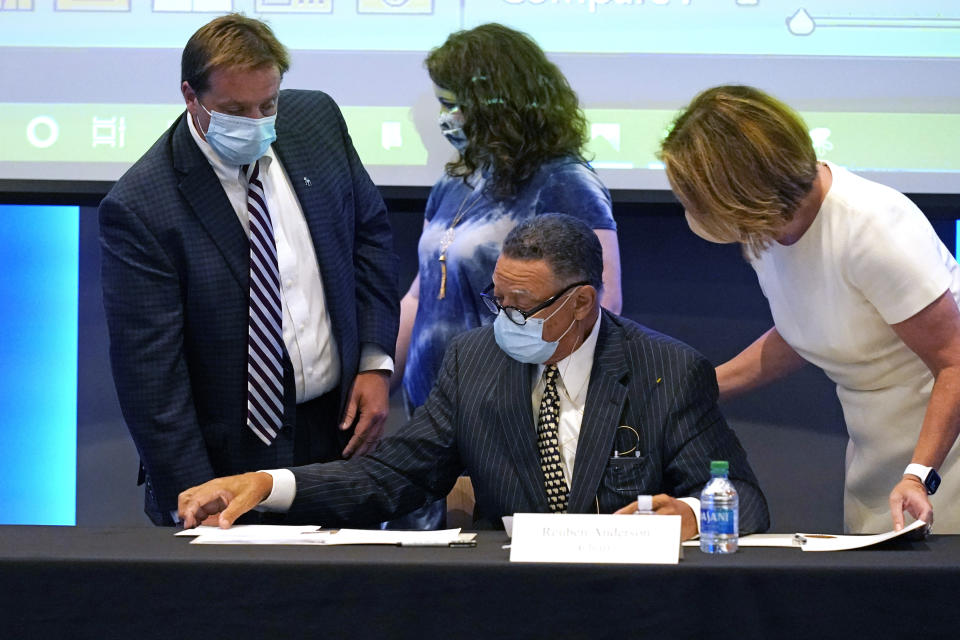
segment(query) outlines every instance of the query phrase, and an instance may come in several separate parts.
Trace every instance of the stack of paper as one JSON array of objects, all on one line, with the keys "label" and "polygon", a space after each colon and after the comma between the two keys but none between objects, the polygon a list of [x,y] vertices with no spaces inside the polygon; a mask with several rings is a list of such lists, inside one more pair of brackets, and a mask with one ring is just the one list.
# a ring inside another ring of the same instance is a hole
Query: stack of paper
[{"label": "stack of paper", "polygon": [[236,525],[228,529],[204,526],[178,532],[177,536],[193,536],[192,544],[248,544],[271,545],[370,545],[423,546],[474,546],[476,534],[463,534],[459,528],[435,531],[414,531],[347,529],[324,529],[314,526],[252,525]]}]

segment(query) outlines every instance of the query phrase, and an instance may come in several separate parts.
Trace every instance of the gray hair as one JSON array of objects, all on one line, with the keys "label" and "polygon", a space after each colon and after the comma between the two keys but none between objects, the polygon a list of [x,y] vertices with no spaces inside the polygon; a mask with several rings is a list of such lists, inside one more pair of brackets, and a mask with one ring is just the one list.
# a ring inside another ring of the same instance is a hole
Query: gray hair
[{"label": "gray hair", "polygon": [[510,259],[529,260],[544,260],[548,263],[556,278],[563,283],[568,284],[578,281],[586,281],[598,291],[602,289],[603,262],[601,245],[594,231],[582,221],[567,214],[552,213],[533,217],[522,222],[511,230],[505,239],[502,248],[502,254]]}]

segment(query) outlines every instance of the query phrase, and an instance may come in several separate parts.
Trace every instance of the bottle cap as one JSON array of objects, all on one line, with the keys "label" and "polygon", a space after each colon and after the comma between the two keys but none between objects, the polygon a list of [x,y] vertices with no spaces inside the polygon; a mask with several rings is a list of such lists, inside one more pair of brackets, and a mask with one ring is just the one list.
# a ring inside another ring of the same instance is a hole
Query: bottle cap
[{"label": "bottle cap", "polygon": [[652,504],[653,497],[650,495],[637,495],[637,513],[653,513],[653,502]]},{"label": "bottle cap", "polygon": [[715,473],[720,472],[727,473],[729,469],[729,463],[724,460],[715,460],[710,462],[710,467],[711,473]]}]

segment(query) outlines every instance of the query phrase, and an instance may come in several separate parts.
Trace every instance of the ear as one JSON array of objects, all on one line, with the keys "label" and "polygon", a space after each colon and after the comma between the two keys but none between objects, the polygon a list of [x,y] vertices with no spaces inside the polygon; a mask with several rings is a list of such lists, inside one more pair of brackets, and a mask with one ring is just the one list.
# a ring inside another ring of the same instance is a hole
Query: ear
[{"label": "ear", "polygon": [[183,81],[181,85],[181,91],[188,109],[192,114],[195,109],[198,97],[194,90],[192,89],[187,81]]},{"label": "ear", "polygon": [[575,304],[574,315],[577,320],[582,320],[588,317],[593,312],[597,305],[597,298],[598,294],[596,289],[590,285],[583,285],[576,291],[574,303]]}]

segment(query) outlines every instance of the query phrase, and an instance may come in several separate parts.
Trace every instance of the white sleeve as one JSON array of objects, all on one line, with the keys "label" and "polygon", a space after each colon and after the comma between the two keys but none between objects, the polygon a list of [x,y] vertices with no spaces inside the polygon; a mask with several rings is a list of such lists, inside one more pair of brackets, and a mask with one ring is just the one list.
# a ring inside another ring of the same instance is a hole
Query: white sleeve
[{"label": "white sleeve", "polygon": [[273,485],[270,494],[255,508],[259,511],[278,512],[287,512],[289,509],[296,495],[296,482],[293,473],[288,469],[277,469],[273,470],[261,470],[271,475],[273,479]]},{"label": "white sleeve", "polygon": [[693,510],[697,527],[697,532],[693,539],[700,536],[700,500],[693,497],[683,497],[678,499],[678,500],[685,503]]},{"label": "white sleeve", "polygon": [[393,359],[382,350],[378,345],[371,343],[362,343],[358,371],[363,372],[375,370],[394,371],[394,364]]}]

